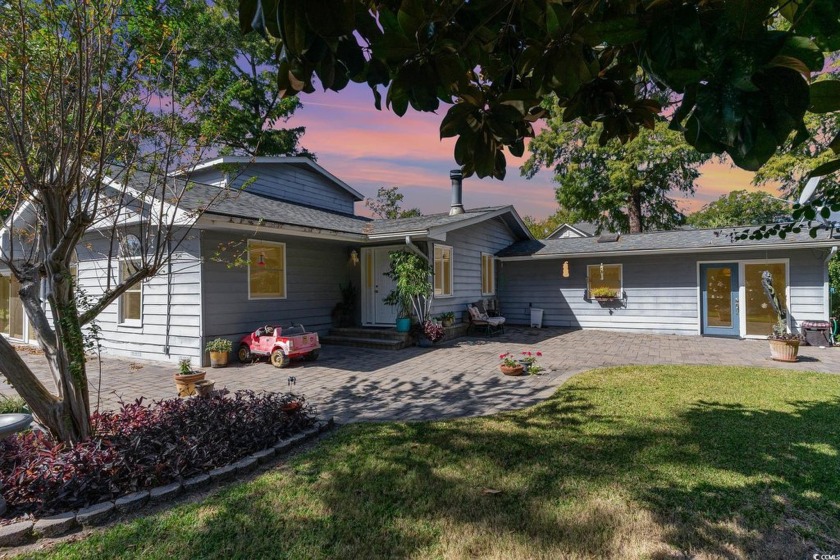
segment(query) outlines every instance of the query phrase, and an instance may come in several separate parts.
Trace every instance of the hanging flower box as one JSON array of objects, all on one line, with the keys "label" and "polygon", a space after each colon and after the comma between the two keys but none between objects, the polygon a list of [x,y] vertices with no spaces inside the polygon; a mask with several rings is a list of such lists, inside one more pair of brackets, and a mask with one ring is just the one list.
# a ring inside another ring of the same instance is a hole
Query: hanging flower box
[{"label": "hanging flower box", "polygon": [[610,288],[601,287],[597,288],[590,289],[590,297],[594,299],[599,302],[604,302],[617,301],[620,299],[619,294],[617,290]]}]

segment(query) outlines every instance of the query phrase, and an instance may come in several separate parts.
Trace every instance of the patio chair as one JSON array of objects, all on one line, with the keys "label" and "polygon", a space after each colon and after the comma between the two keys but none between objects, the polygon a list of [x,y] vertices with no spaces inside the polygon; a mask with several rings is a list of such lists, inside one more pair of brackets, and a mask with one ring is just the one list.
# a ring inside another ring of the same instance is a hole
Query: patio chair
[{"label": "patio chair", "polygon": [[504,335],[504,324],[506,320],[503,316],[491,317],[483,310],[483,306],[467,304],[469,315],[470,323],[468,331],[473,331],[477,329],[483,329],[487,336],[500,333]]}]

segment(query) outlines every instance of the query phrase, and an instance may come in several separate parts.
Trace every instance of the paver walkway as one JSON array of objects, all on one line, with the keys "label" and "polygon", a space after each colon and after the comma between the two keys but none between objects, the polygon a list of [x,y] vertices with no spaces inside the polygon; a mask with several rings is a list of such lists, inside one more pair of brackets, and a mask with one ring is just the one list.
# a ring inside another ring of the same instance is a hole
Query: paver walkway
[{"label": "paver walkway", "polygon": [[[232,391],[244,389],[286,391],[302,394],[326,417],[333,416],[340,422],[358,421],[413,420],[481,415],[532,405],[548,397],[566,380],[574,374],[597,367],[632,364],[697,364],[775,367],[840,374],[840,348],[801,347],[801,360],[793,365],[770,361],[768,343],[763,340],[735,340],[684,336],[618,333],[610,331],[509,328],[506,334],[490,338],[462,338],[431,349],[412,348],[394,351],[325,346],[318,362],[293,362],[289,368],[277,369],[265,362],[243,365],[235,364],[223,369],[208,369],[207,379],[215,379],[217,387],[226,387]],[[121,398],[129,402],[143,396],[146,400],[169,398],[176,394],[172,377],[176,365],[106,358],[100,363],[94,359],[89,364],[93,402],[98,390],[102,409],[114,409]],[[540,350],[543,354],[540,362],[547,370],[544,375],[513,378],[500,375],[498,354],[510,351],[517,354],[525,350]],[[45,380],[49,378],[40,355],[26,355],[26,359]],[[13,392],[7,385],[1,385],[0,394]],[[98,372],[101,364],[101,386]],[[289,385],[292,376],[296,384]]]}]

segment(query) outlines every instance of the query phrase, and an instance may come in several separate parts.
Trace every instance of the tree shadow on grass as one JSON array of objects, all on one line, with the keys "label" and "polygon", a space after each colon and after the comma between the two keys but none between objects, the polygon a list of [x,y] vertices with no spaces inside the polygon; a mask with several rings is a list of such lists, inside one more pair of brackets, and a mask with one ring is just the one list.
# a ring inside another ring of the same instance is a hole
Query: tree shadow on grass
[{"label": "tree shadow on grass", "polygon": [[289,465],[243,485],[236,485],[201,503],[142,519],[86,540],[79,549],[61,549],[57,558],[314,558],[495,557],[499,558],[684,557],[800,557],[803,550],[828,549],[838,540],[840,481],[838,419],[840,400],[790,402],[786,410],[751,408],[742,405],[699,401],[673,415],[643,417],[613,412],[601,405],[600,386],[577,383],[564,388],[546,402],[529,410],[450,422],[349,425]]}]

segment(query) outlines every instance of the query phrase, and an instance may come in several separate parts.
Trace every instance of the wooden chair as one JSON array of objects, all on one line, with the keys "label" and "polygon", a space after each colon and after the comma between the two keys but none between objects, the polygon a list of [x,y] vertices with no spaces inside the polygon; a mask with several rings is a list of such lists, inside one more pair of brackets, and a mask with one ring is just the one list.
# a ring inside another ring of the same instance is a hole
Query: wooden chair
[{"label": "wooden chair", "polygon": [[486,335],[490,336],[494,334],[504,334],[504,324],[506,319],[500,316],[490,317],[487,313],[482,301],[475,304],[468,304],[467,307],[469,314],[470,323],[468,331],[473,331],[477,329],[483,329]]}]

